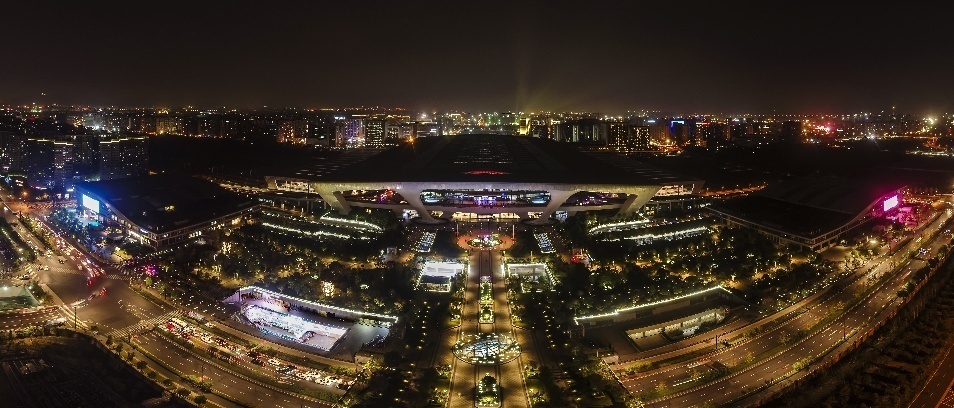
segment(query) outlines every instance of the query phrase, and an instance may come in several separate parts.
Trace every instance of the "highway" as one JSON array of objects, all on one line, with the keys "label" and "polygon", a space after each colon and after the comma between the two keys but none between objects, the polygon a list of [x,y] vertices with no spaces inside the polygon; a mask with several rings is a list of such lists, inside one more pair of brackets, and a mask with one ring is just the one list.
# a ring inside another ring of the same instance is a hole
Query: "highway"
[{"label": "highway", "polygon": [[207,376],[212,383],[214,389],[226,394],[247,404],[253,404],[257,406],[296,407],[308,406],[315,407],[323,407],[332,405],[327,403],[317,403],[294,397],[285,392],[275,390],[261,386],[225,371],[213,364],[208,363],[188,352],[183,350],[176,344],[156,333],[152,332],[135,337],[134,343],[147,350],[154,356],[184,375]]},{"label": "highway", "polygon": [[[820,299],[820,304],[777,328],[745,343],[731,347],[702,361],[696,361],[702,365],[695,367],[682,364],[627,381],[623,384],[634,393],[654,388],[662,381],[669,389],[692,383],[692,370],[703,372],[713,368],[717,363],[732,367],[744,362],[748,354],[754,356],[771,351],[771,355],[754,363],[743,370],[710,382],[701,383],[693,388],[653,401],[650,406],[674,405],[679,406],[700,405],[704,403],[729,404],[792,371],[796,362],[810,356],[816,356],[829,349],[840,344],[844,337],[850,342],[857,341],[860,333],[888,316],[900,303],[895,294],[909,274],[927,264],[921,259],[914,259],[892,274],[854,307],[836,318],[819,330],[807,333],[824,315],[833,306],[848,304],[851,297],[862,292],[863,287],[870,284],[868,279],[855,280],[851,285],[833,290],[834,295]],[[906,252],[922,246],[919,242],[912,241],[872,271],[873,276],[890,273],[892,260],[900,263]],[[934,240],[924,245],[931,255],[936,254],[942,244],[950,242],[950,235],[938,234]],[[924,229],[929,232],[938,230],[951,217],[948,211]],[[807,334],[802,340],[788,342],[789,346],[783,345],[782,337],[790,337],[800,330]],[[761,395],[746,399],[742,404],[757,402]]]}]

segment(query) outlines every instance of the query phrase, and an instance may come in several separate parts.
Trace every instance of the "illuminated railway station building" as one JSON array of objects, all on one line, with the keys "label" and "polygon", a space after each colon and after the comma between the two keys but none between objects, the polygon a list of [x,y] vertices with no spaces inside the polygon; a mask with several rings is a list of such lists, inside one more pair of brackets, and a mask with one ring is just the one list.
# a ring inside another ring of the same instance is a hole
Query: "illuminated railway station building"
[{"label": "illuminated railway station building", "polygon": [[708,209],[728,225],[747,227],[758,231],[780,245],[794,245],[815,251],[821,251],[836,244],[851,231],[873,220],[896,212],[903,200],[903,184],[858,180],[849,180],[831,177],[812,176],[792,179],[769,186],[748,196],[712,205]]},{"label": "illuminated railway station building", "polygon": [[450,219],[460,220],[521,219],[534,224],[545,224],[557,213],[572,215],[580,211],[613,210],[623,214],[636,212],[655,196],[687,195],[698,189],[703,182],[677,176],[620,156],[588,151],[569,144],[539,138],[499,135],[460,135],[438,138],[420,138],[361,158],[317,177],[297,176],[267,176],[268,187],[275,191],[318,196],[329,207],[347,215],[354,208],[387,209],[406,214],[416,213],[421,223],[440,223]]}]

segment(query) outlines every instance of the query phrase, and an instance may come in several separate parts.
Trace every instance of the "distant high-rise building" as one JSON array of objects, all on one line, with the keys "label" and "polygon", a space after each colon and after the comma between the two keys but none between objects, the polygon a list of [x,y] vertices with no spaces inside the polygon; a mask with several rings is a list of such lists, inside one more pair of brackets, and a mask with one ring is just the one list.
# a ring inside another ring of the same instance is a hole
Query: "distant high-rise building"
[{"label": "distant high-rise building", "polygon": [[15,171],[19,171],[23,169],[24,161],[24,147],[25,137],[16,133],[0,131],[0,166],[5,172]]},{"label": "distant high-rise building", "polygon": [[629,151],[648,150],[650,147],[650,128],[647,126],[637,125],[627,122],[607,122],[608,146],[616,150]]},{"label": "distant high-rise building", "polygon": [[691,126],[687,124],[685,120],[671,120],[670,123],[670,137],[674,140],[676,144],[680,145],[684,145],[688,144],[690,140],[691,130]]},{"label": "distant high-rise building", "polygon": [[786,121],[781,123],[781,128],[779,134],[779,141],[784,142],[799,142],[801,138],[802,132],[802,122],[798,121]]},{"label": "distant high-rise building", "polygon": [[723,123],[712,121],[702,121],[694,123],[693,138],[693,144],[699,146],[705,146],[712,147],[727,143],[729,139],[729,131],[728,126]]},{"label": "distant high-rise building", "polygon": [[630,125],[628,136],[631,148],[638,150],[648,150],[651,148],[650,137],[650,129],[648,126],[638,125]]},{"label": "distant high-rise building", "polygon": [[65,189],[72,186],[74,173],[73,166],[75,157],[74,150],[74,144],[70,135],[52,138],[38,137],[28,137],[24,146],[25,153],[23,169],[30,185],[36,188],[47,189]]},{"label": "distant high-rise building", "polygon": [[365,146],[372,147],[380,147],[384,145],[386,123],[385,119],[373,118],[365,121],[365,134],[364,138],[365,142]]},{"label": "distant high-rise building", "polygon": [[385,140],[396,141],[401,139],[400,134],[400,124],[394,123],[387,123],[385,126]]},{"label": "distant high-rise building", "polygon": [[579,119],[565,122],[560,125],[562,128],[560,132],[561,137],[560,141],[576,143],[603,144],[605,145],[607,140],[607,124],[597,119]]},{"label": "distant high-rise building", "polygon": [[364,130],[365,120],[362,118],[353,118],[345,121],[344,134],[344,143],[348,145],[355,145],[365,138]]},{"label": "distant high-rise building", "polygon": [[172,116],[167,115],[163,115],[156,118],[156,134],[179,134],[179,128],[177,118]]},{"label": "distant high-rise building", "polygon": [[645,123],[649,126],[650,132],[650,139],[651,143],[661,146],[668,146],[673,144],[673,141],[670,135],[670,131],[668,121],[661,119],[648,119]]},{"label": "distant high-rise building", "polygon": [[421,121],[419,122],[415,122],[414,127],[414,138],[425,137],[442,136],[440,125],[438,123]]},{"label": "distant high-rise building", "polygon": [[305,143],[307,138],[309,137],[309,125],[307,121],[303,119],[291,119],[289,120],[281,120],[277,129],[277,141],[281,143]]},{"label": "distant high-rise building", "polygon": [[100,165],[99,152],[99,135],[85,134],[83,135],[77,135],[72,137],[73,147],[73,156],[74,176],[81,178],[89,177],[95,174]]},{"label": "distant high-rise building", "polygon": [[99,130],[105,127],[106,123],[104,115],[101,113],[88,113],[83,116],[82,121],[83,126],[93,129]]},{"label": "distant high-rise building", "polygon": [[527,134],[533,137],[549,139],[553,138],[549,117],[541,116],[536,116],[531,118],[530,119]]},{"label": "distant high-rise building", "polygon": [[100,171],[100,180],[107,180],[134,177],[147,174],[148,150],[148,139],[144,137],[131,137],[104,138],[99,141]]},{"label": "distant high-rise building", "polygon": [[320,116],[311,119],[309,124],[307,144],[329,147],[336,147],[336,128],[334,118],[330,116]]},{"label": "distant high-rise building", "polygon": [[615,149],[622,150],[629,150],[629,140],[628,133],[629,125],[625,122],[617,122],[615,121],[606,123],[607,129],[607,145]]},{"label": "distant high-rise building", "polygon": [[412,122],[400,122],[402,123],[388,124],[387,137],[389,139],[393,139],[393,141],[413,139],[415,136],[416,124]]}]

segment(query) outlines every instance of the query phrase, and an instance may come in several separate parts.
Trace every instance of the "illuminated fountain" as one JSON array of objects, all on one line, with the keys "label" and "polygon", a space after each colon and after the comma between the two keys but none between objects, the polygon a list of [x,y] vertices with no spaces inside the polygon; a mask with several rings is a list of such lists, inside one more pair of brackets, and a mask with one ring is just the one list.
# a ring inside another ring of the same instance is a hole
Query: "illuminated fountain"
[{"label": "illuminated fountain", "polygon": [[508,335],[482,333],[484,334],[476,334],[464,335],[452,348],[454,355],[461,360],[468,363],[481,366],[490,366],[504,364],[518,357],[520,353],[520,347],[514,338]]}]

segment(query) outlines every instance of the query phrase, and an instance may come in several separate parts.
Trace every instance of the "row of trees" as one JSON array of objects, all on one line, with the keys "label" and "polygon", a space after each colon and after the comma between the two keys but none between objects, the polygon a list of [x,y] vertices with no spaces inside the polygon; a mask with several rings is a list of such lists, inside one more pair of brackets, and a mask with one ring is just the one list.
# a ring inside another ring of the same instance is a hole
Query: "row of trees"
[{"label": "row of trees", "polygon": [[712,286],[717,283],[735,280],[753,280],[751,294],[755,300],[763,298],[785,298],[802,295],[820,280],[834,265],[811,252],[797,251],[787,248],[779,248],[757,233],[742,228],[721,228],[714,234],[631,251],[623,261],[607,261],[598,259],[592,268],[580,263],[566,263],[557,258],[551,261],[551,267],[558,282],[553,297],[565,300],[554,306],[558,315],[569,317],[575,314],[601,313],[628,306],[670,298]]},{"label": "row of trees", "polygon": [[19,266],[22,257],[24,261],[31,262],[36,258],[35,250],[25,242],[21,238],[13,229],[9,223],[2,217],[0,217],[0,255],[12,266]]},{"label": "row of trees", "polygon": [[[853,357],[838,364],[822,376],[818,377],[773,405],[780,407],[816,407],[867,406],[905,406],[909,404],[925,381],[954,335],[954,280],[948,280],[944,287],[924,309],[918,312],[912,308],[904,310],[885,327],[880,334],[877,342],[870,342],[854,352]],[[954,264],[948,263],[940,273],[951,273],[954,269]]]}]

